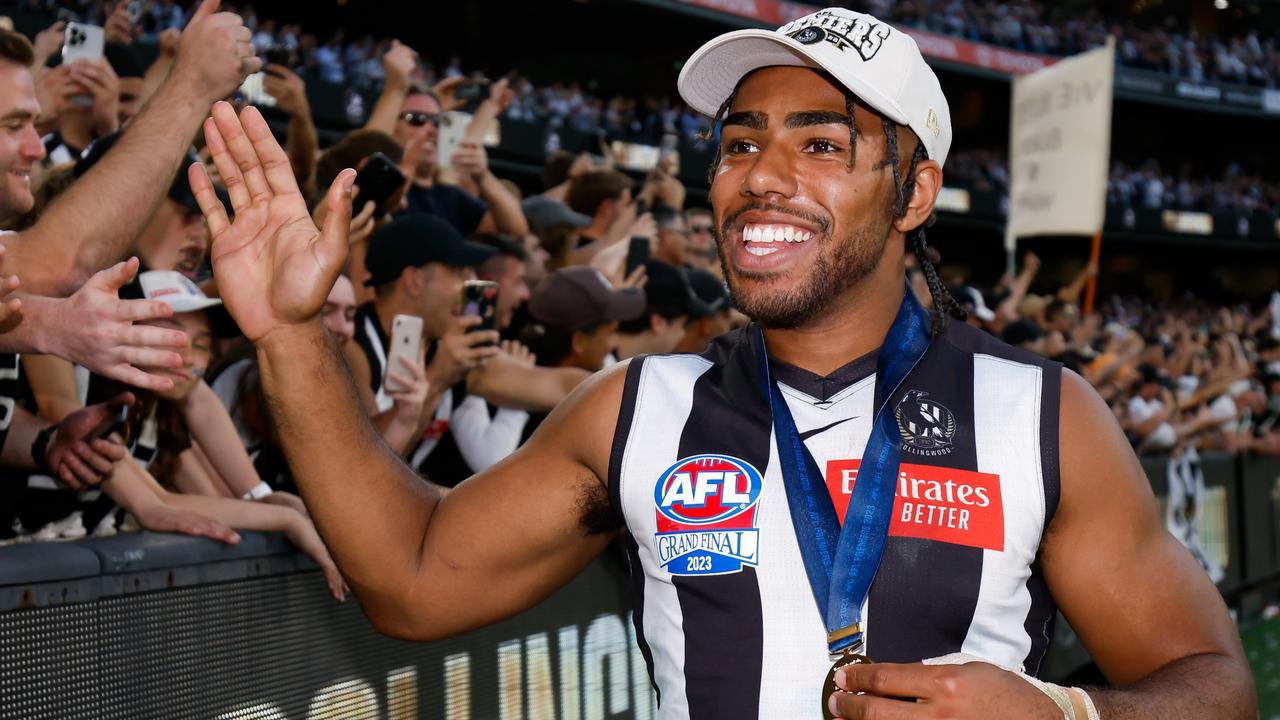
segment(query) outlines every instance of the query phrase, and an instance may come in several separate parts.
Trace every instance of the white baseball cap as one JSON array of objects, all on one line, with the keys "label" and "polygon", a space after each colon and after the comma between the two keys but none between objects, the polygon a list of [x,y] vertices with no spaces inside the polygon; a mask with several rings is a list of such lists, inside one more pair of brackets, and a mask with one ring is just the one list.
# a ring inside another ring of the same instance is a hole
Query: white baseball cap
[{"label": "white baseball cap", "polygon": [[192,312],[223,304],[220,299],[207,297],[196,284],[179,272],[154,270],[139,273],[138,280],[145,298],[151,300],[157,300],[170,305],[177,314]]},{"label": "white baseball cap", "polygon": [[712,118],[746,73],[769,66],[807,67],[825,70],[866,104],[893,121],[911,128],[922,142],[930,158],[943,165],[953,138],[949,108],[936,75],[924,60],[914,39],[872,16],[842,8],[828,8],[803,17],[773,31],[761,29],[736,30],[713,39],[695,52],[685,64],[677,81],[680,94],[693,109]]}]

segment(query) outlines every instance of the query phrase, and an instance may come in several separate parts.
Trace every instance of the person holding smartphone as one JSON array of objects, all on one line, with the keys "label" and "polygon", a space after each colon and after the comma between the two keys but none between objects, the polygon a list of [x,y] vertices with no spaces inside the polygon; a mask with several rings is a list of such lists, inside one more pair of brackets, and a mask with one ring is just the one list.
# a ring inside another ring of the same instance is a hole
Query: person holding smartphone
[{"label": "person holding smartphone", "polygon": [[[374,289],[374,300],[357,308],[354,341],[342,348],[364,408],[392,447],[405,454],[416,468],[430,455],[447,431],[454,406],[454,386],[463,381],[467,373],[498,352],[496,331],[466,332],[480,322],[480,318],[461,316],[462,284],[473,276],[475,267],[495,254],[492,248],[466,241],[449,223],[432,215],[409,213],[396,218],[372,236],[365,261],[369,275],[362,283]],[[396,397],[388,392],[387,381],[392,374],[409,374],[409,367],[390,367],[395,317],[402,315],[421,319],[421,341],[427,361],[423,376],[430,389],[417,417],[408,418],[397,408]]]},{"label": "person holding smartphone", "polygon": [[[413,166],[413,179],[406,196],[409,211],[436,215],[447,221],[466,237],[474,233],[499,233],[522,238],[529,230],[521,209],[520,203],[489,169],[487,155],[481,140],[468,137],[462,141],[454,157],[438,157],[437,148],[443,112],[462,106],[451,97],[457,82],[439,85],[440,92],[449,91],[445,97],[435,90],[412,84],[411,77],[417,65],[417,54],[410,48],[396,41],[384,56],[385,81],[383,91],[364,127],[389,133],[404,147],[421,147]],[[475,116],[497,117],[512,100],[504,84],[495,83]],[[477,197],[456,186],[437,182],[438,170],[450,167],[470,179],[479,192]]]}]

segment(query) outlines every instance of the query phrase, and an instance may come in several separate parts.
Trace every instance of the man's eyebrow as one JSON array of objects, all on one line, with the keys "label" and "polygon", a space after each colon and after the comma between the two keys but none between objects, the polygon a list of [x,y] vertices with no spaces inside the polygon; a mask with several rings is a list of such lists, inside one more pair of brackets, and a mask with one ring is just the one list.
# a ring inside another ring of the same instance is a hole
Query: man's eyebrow
[{"label": "man's eyebrow", "polygon": [[751,111],[749,112],[737,112],[729,114],[721,124],[721,128],[733,125],[739,125],[754,130],[763,130],[767,129],[767,117],[764,113],[757,111]]},{"label": "man's eyebrow", "polygon": [[842,125],[848,125],[848,114],[826,110],[809,110],[791,113],[786,116],[784,126],[788,129],[798,129],[809,126],[835,124]]},{"label": "man's eyebrow", "polygon": [[15,109],[6,114],[2,117],[0,117],[0,122],[7,122],[13,120],[20,120],[24,121],[35,118],[36,114],[30,110],[22,109]]}]

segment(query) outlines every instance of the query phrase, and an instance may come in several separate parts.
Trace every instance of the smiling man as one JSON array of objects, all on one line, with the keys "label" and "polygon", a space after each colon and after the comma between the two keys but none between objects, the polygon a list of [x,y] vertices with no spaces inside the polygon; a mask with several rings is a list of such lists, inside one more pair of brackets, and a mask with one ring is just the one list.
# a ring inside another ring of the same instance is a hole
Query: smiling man
[{"label": "smiling man", "polygon": [[[721,260],[737,307],[755,320],[702,353],[642,356],[597,375],[566,399],[519,452],[445,494],[425,484],[383,447],[344,380],[343,365],[316,316],[345,256],[352,172],[346,170],[329,190],[326,228],[316,230],[260,114],[219,105],[205,128],[219,170],[235,189],[236,223],[230,223],[198,166],[191,177],[214,232],[214,273],[227,280],[224,300],[259,350],[264,384],[291,467],[325,539],[373,623],[388,634],[425,640],[459,633],[527,609],[565,583],[626,527],[632,563],[636,631],[660,701],[660,717],[817,717],[900,719],[1255,717],[1253,687],[1227,608],[1195,562],[1162,528],[1148,483],[1108,409],[1080,378],[921,307],[905,284],[905,254],[919,254],[938,308],[955,309],[932,270],[922,229],[931,219],[950,139],[949,113],[937,80],[910,38],[867,15],[831,8],[772,31],[744,30],[714,39],[685,64],[679,88],[692,107],[716,116],[721,130],[712,193]],[[1115,687],[1085,691],[1031,682],[1047,649],[1055,607],[1059,606]]]}]

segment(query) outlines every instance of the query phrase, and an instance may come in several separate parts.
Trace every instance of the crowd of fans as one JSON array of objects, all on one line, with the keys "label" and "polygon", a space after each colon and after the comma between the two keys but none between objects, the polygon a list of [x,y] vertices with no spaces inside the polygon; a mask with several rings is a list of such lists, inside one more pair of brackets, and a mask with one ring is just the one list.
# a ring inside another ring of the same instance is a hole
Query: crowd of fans
[{"label": "crowd of fans", "polygon": [[1087,379],[1110,406],[1138,453],[1176,453],[1191,449],[1214,452],[1280,454],[1280,291],[1264,306],[1214,306],[1190,297],[1171,303],[1155,303],[1136,298],[1112,297],[1087,316],[1081,312],[1081,296],[1089,278],[1098,272],[1095,266],[1086,266],[1071,283],[1046,294],[1030,293],[1040,267],[1039,258],[1028,252],[1017,275],[1006,275],[990,291],[963,284],[964,277],[953,277],[953,295],[968,312],[967,321],[1003,339],[1007,343],[1056,360]]},{"label": "crowd of fans", "polygon": [[[1114,160],[1107,181],[1107,204],[1121,208],[1172,209],[1191,211],[1233,211],[1247,216],[1280,217],[1280,184],[1270,181],[1259,174],[1245,171],[1239,162],[1231,162],[1218,174],[1197,170],[1189,163],[1184,163],[1172,172],[1158,160],[1150,159],[1137,165]],[[972,149],[954,152],[948,157],[947,178],[949,184],[961,184],[974,190],[997,193],[1003,197],[1008,196],[1010,177],[1006,155],[1001,149]]]},{"label": "crowd of fans", "polygon": [[[183,168],[210,155],[199,128],[214,102],[231,96],[260,61],[248,46],[255,33],[236,14],[195,15],[182,31],[159,24],[160,57],[143,68],[129,46],[136,38],[119,2],[106,18],[112,41],[103,60],[60,64],[55,43],[0,30],[0,73],[35,81],[35,91],[1,93],[0,220],[6,230],[0,291],[0,465],[0,540],[77,538],[140,528],[203,535],[234,544],[239,529],[283,531],[318,563],[337,599],[346,589],[290,479],[261,385],[256,356],[223,310],[209,272],[209,230]],[[711,211],[686,205],[685,190],[664,160],[640,182],[612,167],[609,159],[556,151],[547,156],[540,192],[527,194],[491,169],[482,139],[501,116],[519,110],[522,96],[505,78],[488,86],[455,153],[439,156],[440,116],[463,102],[451,77],[427,87],[415,50],[393,41],[378,60],[382,89],[365,125],[322,151],[307,103],[305,79],[284,66],[270,65],[271,91],[290,120],[283,142],[297,183],[309,193],[317,224],[325,221],[324,191],[344,167],[400,176],[378,199],[374,174],[358,178],[348,266],[328,297],[322,319],[341,347],[366,410],[388,445],[434,482],[450,487],[512,453],[572,388],[606,365],[643,353],[702,350],[711,339],[747,320],[733,309],[718,266]],[[951,279],[973,322],[1013,344],[1061,360],[1097,386],[1140,451],[1166,452],[1190,445],[1227,451],[1280,452],[1280,309],[1216,308],[1190,301],[1171,308],[1115,299],[1085,317],[1078,300],[1092,268],[1050,297],[1029,294],[1040,263],[1028,255],[1022,271],[986,293]],[[474,288],[493,303],[464,308],[462,298]]]},{"label": "crowd of fans", "polygon": [[1104,45],[1108,35],[1116,37],[1117,61],[1126,66],[1166,73],[1198,82],[1209,80],[1274,88],[1280,78],[1280,50],[1274,37],[1267,37],[1254,28],[1240,35],[1204,34],[1171,16],[1145,26],[1128,19],[1108,17],[1095,8],[1039,2],[1014,3],[994,0],[866,0],[865,7],[873,15],[911,27],[1035,53],[1062,56],[1071,55]]},{"label": "crowd of fans", "polygon": [[[899,3],[871,2],[866,9],[879,16],[933,31],[965,36],[971,39],[1050,54],[1075,54],[1101,43],[1109,32],[1117,34],[1122,63],[1180,74],[1185,70],[1182,61],[1170,60],[1167,66],[1151,61],[1152,52],[1167,53],[1175,59],[1209,52],[1176,32],[1170,23],[1150,33],[1122,23],[1109,23],[1090,13],[1081,18],[1060,17],[1063,11],[1036,4],[913,0]],[[659,144],[664,134],[675,134],[689,147],[705,148],[709,120],[671,97],[597,97],[572,80],[538,87],[527,77],[514,73],[505,79],[512,96],[502,115],[513,120],[550,122],[551,127]],[[1280,185],[1232,164],[1220,172],[1210,172],[1185,165],[1169,171],[1155,158],[1135,164],[1114,163],[1108,181],[1108,204],[1120,207],[1211,211],[1230,210],[1249,215],[1280,216]],[[349,40],[341,28],[324,41],[296,24],[283,24],[259,15],[253,4],[238,10],[252,33],[253,45],[265,59],[281,58],[301,82],[318,81],[379,90],[387,78],[383,60],[396,41],[367,35]],[[1009,177],[1006,157],[1001,149],[973,149],[953,153],[949,159],[948,178],[966,183],[971,188],[1007,196]],[[1213,67],[1238,67],[1248,59],[1266,63],[1248,65],[1251,79],[1260,67],[1275,68],[1277,56],[1274,38],[1261,45],[1256,32],[1248,36],[1212,43]],[[167,30],[171,38],[184,23],[186,10],[173,0],[154,0],[143,4],[143,15],[131,34],[144,41],[159,42]],[[411,69],[410,81],[425,87],[452,87],[467,81],[487,82],[479,72],[466,70],[460,58],[451,57],[441,69],[424,60]],[[110,0],[27,0],[37,5],[71,6],[79,19],[112,27],[112,14],[117,5]],[[1232,80],[1234,75],[1210,74],[1213,78]],[[116,27],[124,25],[117,12]]]}]

